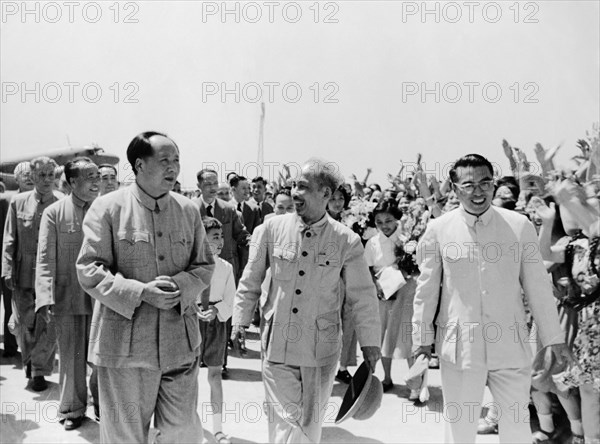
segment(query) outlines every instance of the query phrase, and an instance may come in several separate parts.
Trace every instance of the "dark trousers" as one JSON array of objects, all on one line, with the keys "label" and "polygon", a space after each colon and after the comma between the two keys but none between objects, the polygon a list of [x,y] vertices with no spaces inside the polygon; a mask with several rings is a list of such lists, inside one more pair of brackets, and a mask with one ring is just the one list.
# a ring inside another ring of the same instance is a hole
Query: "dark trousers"
[{"label": "dark trousers", "polygon": [[8,329],[8,324],[10,317],[12,314],[12,308],[11,304],[12,300],[12,291],[5,284],[4,279],[0,279],[1,286],[1,290],[3,302],[4,310],[4,319],[3,330],[4,334],[3,338],[4,342],[4,350],[5,354],[13,355],[17,353],[18,345],[15,337]]}]

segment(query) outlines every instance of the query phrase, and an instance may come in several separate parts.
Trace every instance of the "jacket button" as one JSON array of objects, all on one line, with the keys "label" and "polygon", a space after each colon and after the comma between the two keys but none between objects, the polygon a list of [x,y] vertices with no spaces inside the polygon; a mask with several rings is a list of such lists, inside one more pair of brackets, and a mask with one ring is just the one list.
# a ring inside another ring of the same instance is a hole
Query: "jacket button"
[{"label": "jacket button", "polygon": [[298,311],[298,309],[297,308],[293,308],[292,311],[295,315]]},{"label": "jacket button", "polygon": [[306,237],[310,238],[311,237],[311,233],[309,232],[307,232],[306,235]]},{"label": "jacket button", "polygon": [[163,233],[160,231],[158,231],[157,234],[158,237],[162,237]]},{"label": "jacket button", "polygon": [[296,289],[295,292],[298,296],[300,294],[303,292],[299,289]]},{"label": "jacket button", "polygon": [[302,256],[306,257],[308,254],[306,251],[303,251],[302,254]]},{"label": "jacket button", "polygon": [[299,273],[300,276],[304,276],[305,274],[306,273],[302,270],[300,270]]},{"label": "jacket button", "polygon": [[158,258],[161,262],[162,261],[165,259],[164,255],[159,255]]}]

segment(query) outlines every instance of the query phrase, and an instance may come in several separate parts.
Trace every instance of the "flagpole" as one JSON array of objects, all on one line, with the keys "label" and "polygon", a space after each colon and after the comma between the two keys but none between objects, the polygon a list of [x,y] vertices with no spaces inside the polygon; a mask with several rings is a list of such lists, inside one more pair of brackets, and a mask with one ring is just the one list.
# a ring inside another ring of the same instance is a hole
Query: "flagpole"
[{"label": "flagpole", "polygon": [[263,101],[261,104],[261,112],[259,128],[258,152],[258,157],[257,161],[259,168],[259,175],[263,176],[264,164],[264,132],[265,110],[265,104]]}]

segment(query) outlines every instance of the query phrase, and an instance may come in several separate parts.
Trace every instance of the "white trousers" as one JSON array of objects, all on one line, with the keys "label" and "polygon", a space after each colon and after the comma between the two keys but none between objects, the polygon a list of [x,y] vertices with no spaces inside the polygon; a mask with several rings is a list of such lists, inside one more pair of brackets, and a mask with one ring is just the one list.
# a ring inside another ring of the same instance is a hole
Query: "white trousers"
[{"label": "white trousers", "polygon": [[320,443],[324,415],[333,404],[329,405],[329,399],[332,390],[337,361],[330,365],[319,367],[300,367],[274,363],[263,360],[263,381],[266,395],[265,410],[269,424],[269,443]]},{"label": "white trousers", "polygon": [[516,369],[482,370],[459,370],[441,361],[441,377],[444,402],[445,436],[445,443],[474,443],[476,439],[477,425],[481,413],[484,388],[488,386],[492,394],[494,403],[498,411],[499,427],[499,443],[530,443],[532,438],[529,421],[529,406],[531,378],[531,367]]}]

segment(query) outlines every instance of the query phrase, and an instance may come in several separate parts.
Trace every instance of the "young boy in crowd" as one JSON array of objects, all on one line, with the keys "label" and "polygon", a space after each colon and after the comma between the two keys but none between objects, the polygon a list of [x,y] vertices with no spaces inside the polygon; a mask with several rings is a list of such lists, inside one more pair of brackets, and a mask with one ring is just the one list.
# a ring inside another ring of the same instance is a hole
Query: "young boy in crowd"
[{"label": "young boy in crowd", "polygon": [[[232,265],[219,257],[224,244],[222,225],[216,218],[204,217],[203,223],[212,254],[215,262],[215,269],[211,279],[210,288],[209,307],[205,311],[204,307],[199,315],[200,321],[200,329],[202,337],[202,349],[201,360],[208,368],[208,380],[210,388],[210,397],[213,416],[213,433],[217,442],[221,444],[229,444],[230,440],[222,431],[223,394],[222,385],[221,370],[224,360],[224,356],[227,339],[226,322],[232,315],[233,302],[236,291]],[[197,301],[200,306],[200,294]]]}]

